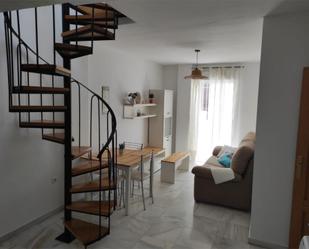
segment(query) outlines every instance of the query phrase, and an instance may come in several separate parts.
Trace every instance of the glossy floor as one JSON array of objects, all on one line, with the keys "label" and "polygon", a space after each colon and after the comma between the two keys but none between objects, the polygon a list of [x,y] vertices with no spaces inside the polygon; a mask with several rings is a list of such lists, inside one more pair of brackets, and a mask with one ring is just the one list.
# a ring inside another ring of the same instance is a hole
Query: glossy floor
[{"label": "glossy floor", "polygon": [[[172,185],[160,183],[158,174],[155,178],[155,203],[150,205],[150,199],[147,199],[146,211],[143,211],[143,207],[139,196],[134,197],[130,216],[124,216],[124,209],[116,211],[112,216],[111,223],[111,235],[88,247],[95,249],[124,249],[128,248],[137,249],[154,249],[158,248],[175,249],[251,249],[258,248],[247,243],[250,215],[247,213],[221,207],[203,204],[195,204],[193,197],[193,175],[189,172],[178,172],[176,183]],[[69,244],[64,244],[55,240],[55,237],[61,233],[63,229],[62,220],[62,214],[60,213],[32,227],[1,244],[0,248],[29,248],[34,249],[61,248],[83,248],[83,246],[76,240]]]}]

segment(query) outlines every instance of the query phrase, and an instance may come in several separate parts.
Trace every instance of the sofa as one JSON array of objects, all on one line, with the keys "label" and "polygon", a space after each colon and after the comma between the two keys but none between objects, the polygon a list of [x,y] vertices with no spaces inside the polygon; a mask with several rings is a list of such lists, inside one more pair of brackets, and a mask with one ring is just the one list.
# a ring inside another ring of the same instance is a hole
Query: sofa
[{"label": "sofa", "polygon": [[196,202],[215,204],[242,210],[249,211],[251,208],[252,182],[254,161],[255,139],[255,132],[249,132],[242,140],[233,154],[230,168],[234,171],[235,178],[226,182],[215,184],[210,167],[224,167],[218,163],[217,157],[221,150],[222,146],[215,147],[212,155],[203,166],[197,166],[193,167],[192,172],[194,175],[194,198]]}]

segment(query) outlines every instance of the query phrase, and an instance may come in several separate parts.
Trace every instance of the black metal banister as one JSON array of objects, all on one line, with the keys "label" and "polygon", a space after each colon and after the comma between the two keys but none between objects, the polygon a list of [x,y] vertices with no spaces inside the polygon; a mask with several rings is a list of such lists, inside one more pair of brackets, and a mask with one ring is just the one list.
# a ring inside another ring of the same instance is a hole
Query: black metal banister
[{"label": "black metal banister", "polygon": [[[102,100],[104,99],[85,85],[73,77],[70,76],[71,82],[74,82],[80,85],[88,91],[97,97],[107,108],[111,115],[112,127],[111,126],[112,131],[105,144],[104,144],[97,157],[99,158],[101,157],[103,153],[108,147],[112,140],[113,135],[115,134],[116,126],[117,124],[115,115],[113,111],[106,101]],[[8,26],[9,30],[18,38],[18,34],[12,26],[11,21],[9,20],[11,20],[7,12],[4,12],[5,21]],[[47,61],[35,52],[22,38],[20,38],[20,42],[24,44],[29,50],[31,52],[37,56],[37,58],[38,58],[47,64],[50,65]]]},{"label": "black metal banister", "polygon": [[[11,81],[12,79],[11,89],[13,89],[14,85],[14,61],[13,56],[14,58],[13,53],[13,40],[12,35],[13,31],[10,29],[9,28],[10,32],[9,31],[10,35],[10,57],[11,73]],[[10,26],[11,24],[11,12],[9,12],[10,20]]]},{"label": "black metal banister", "polygon": [[[55,5],[52,5],[52,10],[53,28],[53,63],[56,64],[56,52],[55,48],[56,38],[56,32],[55,15]],[[55,77],[56,76],[52,75],[52,86],[54,89],[55,85]],[[52,97],[52,105],[55,106],[55,96],[53,92]],[[55,112],[52,113],[53,121],[54,122],[55,120]],[[55,135],[55,129],[53,129],[53,135]]]}]

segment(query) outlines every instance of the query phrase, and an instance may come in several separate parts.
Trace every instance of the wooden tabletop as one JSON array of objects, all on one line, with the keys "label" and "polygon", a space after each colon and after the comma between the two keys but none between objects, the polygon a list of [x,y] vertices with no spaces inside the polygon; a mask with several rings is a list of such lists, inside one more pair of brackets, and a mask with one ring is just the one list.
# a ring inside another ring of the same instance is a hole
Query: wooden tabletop
[{"label": "wooden tabletop", "polygon": [[165,152],[164,148],[154,147],[148,146],[150,147],[147,147],[143,148],[143,152],[144,151],[151,154],[153,151],[154,156],[160,155],[161,154]]},{"label": "wooden tabletop", "polygon": [[[122,153],[121,154],[118,148],[117,151],[117,164],[118,166],[129,167],[134,167],[141,163],[141,158],[143,155],[143,160],[149,160],[151,156],[152,151],[155,157],[156,156],[164,153],[165,150],[163,148],[153,147],[146,147],[141,150],[128,149],[124,149]],[[104,153],[102,158],[106,159],[108,153]],[[94,153],[92,159],[94,160],[98,160],[98,159]]]}]

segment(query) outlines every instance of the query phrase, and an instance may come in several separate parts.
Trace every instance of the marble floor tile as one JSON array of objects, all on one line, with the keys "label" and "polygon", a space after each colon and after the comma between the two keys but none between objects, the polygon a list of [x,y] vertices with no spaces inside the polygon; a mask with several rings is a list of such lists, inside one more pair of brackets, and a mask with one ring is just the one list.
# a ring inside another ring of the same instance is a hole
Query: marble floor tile
[{"label": "marble floor tile", "polygon": [[221,236],[224,238],[230,239],[236,241],[240,241],[247,242],[248,240],[248,236],[249,230],[248,232],[248,227],[236,224],[223,222],[223,226],[220,232],[220,236]]},{"label": "marble floor tile", "polygon": [[228,221],[231,219],[231,215],[228,211],[228,209],[223,207],[212,205],[207,205],[199,203],[196,204],[194,215],[198,217],[205,217],[216,220],[216,221],[220,222],[224,221]]},{"label": "marble floor tile", "polygon": [[[160,174],[156,174],[154,181],[154,204],[152,204],[150,198],[146,198],[146,211],[144,211],[140,196],[135,196],[131,200],[132,205],[130,216],[124,216],[124,209],[119,209],[114,212],[111,218],[111,234],[89,247],[89,249],[186,249],[259,249],[247,243],[250,218],[251,214],[218,206],[198,203],[194,203],[193,192],[193,188],[194,178],[191,172],[186,172],[178,171],[175,184],[160,183]],[[63,230],[63,212],[62,212],[16,235],[10,239],[0,244],[0,249],[80,249],[85,248],[76,240],[69,244],[65,244],[55,240],[55,237],[59,235]],[[77,217],[86,218],[82,215],[73,214]],[[135,191],[138,195],[139,190]]]},{"label": "marble floor tile", "polygon": [[230,220],[231,223],[248,227],[250,223],[250,213],[248,212],[244,212],[236,210],[231,209],[227,211],[231,214],[230,215],[231,219]]},{"label": "marble floor tile", "polygon": [[217,237],[217,238],[214,243],[211,249],[262,249],[262,247],[260,247],[249,244],[246,242],[237,241],[220,237]]},{"label": "marble floor tile", "polygon": [[212,232],[210,228],[209,231],[205,231],[208,229],[198,229],[194,227],[190,228],[186,228],[182,229],[180,236],[177,239],[173,247],[174,249],[179,248],[183,248],[192,249],[190,248],[199,249],[211,249],[211,248],[216,237],[216,235],[215,228]]},{"label": "marble floor tile", "polygon": [[141,238],[141,243],[156,248],[172,248],[181,233],[181,227],[178,227],[174,225],[176,224],[164,223],[157,223],[157,226],[154,226],[149,232],[149,233]]}]

